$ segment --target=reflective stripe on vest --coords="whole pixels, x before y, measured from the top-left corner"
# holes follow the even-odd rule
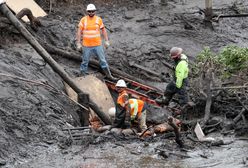
[[[134,120],[138,112],[138,100],[136,99],[129,99],[130,107],[130,114],[131,120]]]
[[[96,38],[101,36],[100,33],[100,27],[96,27],[96,30],[87,30],[87,18],[89,17],[86,17],[84,21],[84,27],[83,34],[83,38]],[[96,16],[96,20],[95,24],[98,25],[99,25],[99,17]]]

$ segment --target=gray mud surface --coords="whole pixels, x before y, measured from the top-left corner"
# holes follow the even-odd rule
[[[227,167],[244,167],[248,165],[248,145],[247,140],[238,140],[228,145],[217,147],[210,147],[206,144],[202,144],[186,140],[187,152],[182,152],[172,138],[166,138],[161,134],[143,141],[133,137],[129,138],[110,134],[95,136],[86,136],[76,144],[72,142],[67,133],[61,130],[69,124],[77,126],[76,122],[78,107],[59,92],[64,90],[63,80],[52,69],[36,52],[10,23],[1,21],[0,32],[0,92],[0,167],[37,168],[64,167],[114,167]],[[159,73],[163,72],[170,73],[168,69],[163,65],[162,61],[171,61],[167,55],[171,47],[176,46],[182,47],[191,60],[206,46],[217,52],[227,45],[233,44],[243,47],[248,47],[248,18],[228,18],[222,19],[217,23],[213,23],[214,30],[205,27],[203,21],[204,16],[197,11],[204,8],[204,1],[194,0],[188,0],[184,3],[175,0],[171,1],[165,6],[160,4],[160,0],[138,0],[127,1],[94,0],[98,9],[97,14],[102,17],[108,30],[111,46],[106,52],[108,62],[111,66],[161,88],[165,89],[164,85],[158,83],[156,78],[152,78],[138,69],[129,67],[130,60]],[[59,1],[48,16],[41,19],[42,25],[36,33],[27,26],[31,32],[42,41],[65,50],[74,50],[74,42],[77,24],[84,13],[86,5],[75,1]],[[244,13],[248,13],[248,1],[243,0],[219,0],[214,2],[215,13],[235,14],[234,5]],[[59,56],[55,56],[56,60],[71,76],[76,77],[79,71],[80,62],[65,59]],[[163,157],[154,148],[159,148],[177,152],[189,156],[188,158],[171,154],[168,159]],[[49,1],[37,1],[48,13],[49,7]],[[235,140],[234,136],[221,137],[226,141]],[[50,88],[47,84],[52,85],[55,89]]]

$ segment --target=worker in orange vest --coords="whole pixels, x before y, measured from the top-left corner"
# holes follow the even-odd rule
[[[125,102],[125,107],[127,111],[129,114],[131,124],[131,128],[134,125],[135,121],[138,121],[139,127],[140,130],[141,128],[141,132],[145,131],[147,129],[146,120],[146,113],[147,105],[144,101],[137,99],[132,98]]]
[[[115,111],[115,119],[113,125],[113,127],[120,128],[126,128],[125,120],[126,116],[125,102],[128,101],[129,97],[129,96],[125,89],[127,88],[126,82],[122,79],[121,79],[117,81],[116,86],[115,84],[118,94],[118,96]]]
[[[82,62],[80,68],[81,74],[83,75],[87,75],[88,66],[90,58],[90,54],[92,53],[96,54],[98,58],[102,69],[107,78],[111,80],[116,81],[117,79],[112,76],[108,65],[105,57],[104,50],[102,45],[101,34],[100,30],[101,30],[105,41],[105,46],[106,48],[110,46],[110,45],[106,29],[101,18],[100,17],[95,15],[96,11],[96,8],[94,4],[89,4],[86,10],[88,15],[83,17],[80,21],[78,25],[78,28],[76,37],[77,43],[76,42],[77,49],[78,51],[82,51],[82,45],[83,47]]]

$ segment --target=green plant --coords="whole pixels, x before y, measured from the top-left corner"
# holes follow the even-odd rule
[[[218,74],[216,75],[221,75],[222,78],[227,78],[233,75],[233,74],[242,73],[247,73],[248,67],[248,48],[243,48],[236,46],[227,46],[218,54],[212,53],[209,47],[206,47],[197,55],[195,64],[192,66],[192,70],[195,75],[199,73],[201,68],[204,64],[211,63],[212,67],[217,70],[218,68]]]
[[[239,71],[241,71],[245,69],[248,69],[248,48],[242,48],[235,46],[227,46],[229,47],[225,47],[220,53],[218,57],[218,62],[224,66],[226,71],[230,73],[235,73]]]
[[[215,56],[211,51],[209,47],[205,47],[199,54],[199,55],[196,56],[196,61],[197,63],[202,62],[202,63],[206,62],[206,61],[211,59],[212,61],[215,57]]]
[[[218,64],[217,62],[216,55],[212,52],[211,51],[209,47],[205,47],[196,57],[196,61],[195,62],[191,67],[191,69],[193,76],[198,76],[200,72],[203,67],[204,66],[209,63],[210,63],[214,66]]]

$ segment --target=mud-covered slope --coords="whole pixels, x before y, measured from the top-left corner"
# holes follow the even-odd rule
[[[170,1],[168,6],[162,6],[159,0],[149,1],[102,1],[98,0],[96,3],[98,9],[97,14],[102,17],[104,22],[108,29],[111,46],[106,52],[109,64],[114,67],[137,77],[145,79],[150,79],[139,70],[129,66],[129,61],[134,61],[139,64],[159,73],[164,72],[168,72],[167,68],[161,63],[161,60],[170,61],[167,55],[169,50],[173,46],[178,46],[183,48],[186,54],[192,58],[206,46],[210,46],[213,51],[217,51],[227,45],[234,44],[247,47],[247,29],[248,25],[247,18],[227,18],[219,21],[219,23],[214,23],[214,30],[204,27],[203,20],[203,15],[197,13],[198,7],[203,8],[204,4],[193,0],[188,0],[184,6],[181,2]],[[47,87],[47,83],[59,90],[63,92],[64,86],[62,80],[40,56],[35,51],[11,25],[7,23],[7,27],[2,26],[0,34],[1,38],[0,45],[0,84],[0,97],[1,101],[0,106],[0,164],[14,165],[25,161],[29,158],[35,157],[52,146],[56,147],[57,145],[61,148],[70,143],[65,135],[61,130],[66,123],[74,124],[71,114],[74,114],[77,109],[74,104],[69,102],[67,98]],[[82,2],[70,1],[71,3],[60,3],[54,6],[50,15],[41,19],[43,26],[39,28],[37,32],[31,32],[42,41],[66,50],[73,50],[77,23],[84,13],[85,7]],[[80,62],[70,61],[59,56],[56,56],[56,60],[61,64],[70,75],[74,76],[79,69]],[[235,13],[230,8],[233,4],[234,0],[222,1],[214,2],[216,12],[220,13],[224,12]],[[240,1],[237,6],[247,11],[247,1]],[[32,80],[37,80],[42,81],[44,85],[35,83]],[[44,9],[48,9],[47,4],[40,3]],[[189,29],[184,29],[187,24],[194,26]],[[6,75],[12,75],[8,78]],[[12,78],[16,76],[19,78]]]
[[[204,2],[189,1],[185,4],[175,1],[171,1],[165,6],[161,5],[159,0],[154,1],[104,1],[105,3],[99,1],[95,1],[98,8],[97,14],[102,17],[105,24],[108,30],[111,46],[106,53],[109,64],[132,75],[143,78],[143,75],[138,75],[140,71],[134,68],[130,69],[129,62],[132,61],[160,73],[165,70],[167,70],[160,60],[165,58],[166,61],[171,61],[168,57],[168,52],[172,46],[179,46],[183,48],[185,52],[192,60],[205,46],[209,46],[214,51],[220,51],[224,46],[232,44],[242,46],[247,46],[247,33],[246,29],[247,25],[247,18],[228,18],[220,19],[219,22],[213,22],[213,30],[204,24],[204,14],[200,12],[199,8],[204,9]],[[37,32],[40,37],[52,44],[65,49],[70,48],[74,46],[75,33],[76,27],[80,19],[85,12],[86,3],[76,3],[70,6],[70,10],[65,6],[61,5],[61,8],[55,9],[43,24],[46,26]],[[247,2],[230,0],[226,1],[213,2],[215,15],[224,14],[234,14],[238,12],[247,12]]]
[[[0,115],[1,135],[0,146],[1,144],[0,154],[0,158],[12,162],[14,158],[25,157],[29,156],[30,154],[27,146],[43,145],[57,143],[60,141],[66,141],[66,138],[61,129],[67,122],[74,123],[70,114],[71,111],[75,110],[69,100],[60,93],[46,85],[49,84],[53,86],[60,91],[63,91],[63,84],[61,80],[58,76],[30,46],[29,44],[13,44],[9,47],[0,49],[1,61],[1,70],[0,81],[1,93],[0,97],[1,101],[1,111]]]

